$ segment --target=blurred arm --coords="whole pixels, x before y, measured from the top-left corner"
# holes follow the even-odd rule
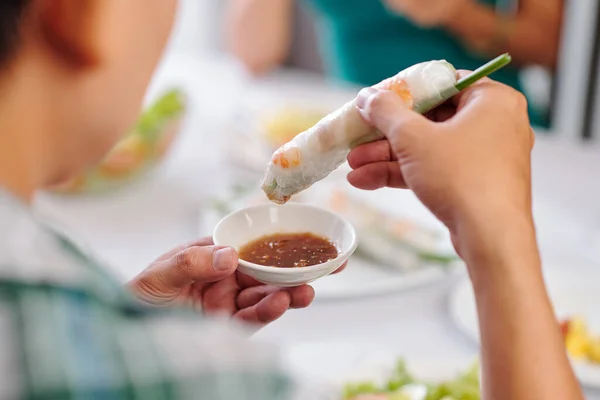
[[[516,18],[505,20],[497,15],[493,8],[474,1],[465,2],[464,7],[446,24],[446,28],[456,35],[468,45],[475,49],[490,53],[510,52],[514,59],[521,64],[538,64],[552,68],[556,66],[560,41],[564,0],[521,0]]]
[[[266,72],[282,63],[287,57],[291,45],[293,0],[231,0],[227,12],[227,45],[230,51],[254,73],[258,74]]]
[[[509,224],[497,223],[493,229],[479,229],[470,232],[471,238],[478,242],[474,253],[466,255],[475,293],[481,336],[483,393],[486,400],[506,399],[519,400],[529,399],[564,400],[583,399],[578,383],[572,373],[566,354],[565,346],[546,291],[542,275],[533,224],[523,218],[516,218]]]

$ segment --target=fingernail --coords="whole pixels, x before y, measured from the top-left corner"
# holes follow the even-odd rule
[[[213,254],[213,268],[218,271],[223,271],[227,270],[231,267],[233,255],[233,250],[230,248],[223,248],[216,250]]]
[[[368,87],[363,89],[362,89],[357,96],[356,100],[355,101],[356,106],[359,110],[363,110],[366,105],[368,98],[372,96],[374,94],[378,92],[378,90],[372,87]]]

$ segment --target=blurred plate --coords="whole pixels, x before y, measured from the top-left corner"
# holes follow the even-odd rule
[[[397,271],[392,268],[379,265],[359,256],[353,256],[350,260],[347,267],[342,273],[325,277],[312,283],[316,293],[316,300],[339,300],[382,295],[407,290],[436,282],[462,272],[462,268],[454,267],[443,269],[437,266],[423,266],[417,270],[406,272]]]
[[[372,226],[367,230],[361,230],[351,214],[358,211],[353,209],[341,214],[356,226],[359,239],[359,247],[356,254],[350,260],[347,269],[342,273],[322,278],[314,282],[318,300],[334,300],[377,295],[404,290],[435,282],[446,278],[463,270],[461,261],[456,258],[447,230],[416,198],[410,191],[382,190],[374,192],[361,191],[350,188],[345,179],[348,167],[342,166],[323,181],[315,185],[291,200],[314,204],[322,207],[331,208],[330,195],[340,188],[382,214],[375,214],[375,225],[381,220],[394,218],[410,220],[410,224],[433,233],[433,242],[426,241],[426,248],[443,259],[448,258],[443,264],[425,260],[410,247],[403,248],[404,244],[380,238]],[[205,206],[200,215],[200,231],[202,236],[210,234],[214,227],[223,216],[236,209],[253,204],[260,204],[268,201],[261,192],[256,190],[259,182],[250,184],[250,192],[242,188]],[[383,254],[379,258],[372,256],[379,248]]]
[[[592,269],[574,269],[552,267],[545,270],[545,279],[552,302],[558,319],[562,320],[576,316],[584,317],[591,331],[596,335],[600,335],[600,310],[598,306],[600,302],[600,292],[598,288],[600,280],[600,271]],[[479,335],[478,320],[472,287],[468,279],[464,279],[457,286],[451,295],[450,304],[450,313],[457,326],[469,337],[479,344]],[[579,360],[573,360],[572,364],[576,374],[581,383],[586,386],[600,389],[600,366]]]

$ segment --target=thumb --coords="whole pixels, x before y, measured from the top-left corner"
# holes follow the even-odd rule
[[[355,102],[357,109],[364,119],[371,125],[379,130],[389,141],[393,150],[397,153],[406,151],[430,129],[432,123],[423,116],[409,109],[404,101],[392,91],[381,90],[371,87],[360,90]]]
[[[196,282],[202,283],[209,282],[214,282],[232,274],[236,270],[238,262],[237,253],[231,247],[213,246],[191,246],[176,253],[167,259],[156,262],[134,279],[130,286],[138,293],[145,297],[164,298],[174,296],[187,285]]]

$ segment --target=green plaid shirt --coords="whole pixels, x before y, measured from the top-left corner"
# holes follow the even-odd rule
[[[229,324],[205,319],[195,314],[145,308],[140,304],[97,262],[69,240],[47,226],[27,207],[0,189],[0,399],[126,399],[275,400],[291,398],[292,383],[281,370],[274,348],[247,340],[247,336]],[[318,398],[311,396],[302,398],[309,400]]]

